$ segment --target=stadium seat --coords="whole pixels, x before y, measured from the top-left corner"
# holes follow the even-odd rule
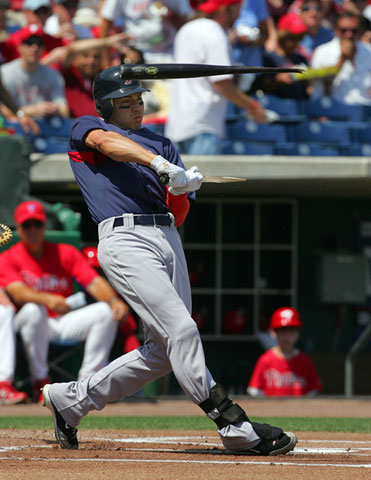
[[[266,142],[273,143],[287,140],[286,128],[281,125],[257,124],[248,120],[237,120],[239,121],[228,122],[226,127],[227,131],[227,140],[247,140],[255,142]]]
[[[363,143],[371,143],[371,125],[369,122],[362,127],[364,128],[361,128],[357,129],[357,133],[356,134],[358,142]]]
[[[297,101],[293,99],[283,98],[273,95],[264,95],[255,98],[266,108],[274,111],[280,115],[285,116],[297,116],[299,112],[298,111]]]
[[[324,96],[317,99],[310,99],[301,103],[303,111],[302,111],[308,118],[312,118],[314,119],[322,117],[326,117],[332,120],[364,121],[369,116],[367,106],[357,105],[353,105],[347,104],[328,96]]]
[[[273,155],[273,145],[255,143],[241,140],[226,140],[223,144],[223,154],[244,155]]]
[[[313,143],[301,143],[294,142],[290,143],[283,143],[275,145],[274,150],[275,155],[309,156],[338,156],[340,153],[340,149],[334,146],[330,146]]]
[[[351,145],[344,147],[343,151],[343,155],[348,156],[371,156],[371,143],[366,144],[368,143],[361,144],[357,143],[352,143]],[[370,141],[371,142],[371,138]]]
[[[314,142],[324,144],[330,144],[347,145],[351,143],[351,138],[349,129],[346,124],[340,124],[330,121],[326,122],[311,121],[291,126],[291,141],[297,141],[306,143],[309,142]]]
[[[38,153],[42,153],[46,155],[50,154],[63,153],[67,153],[68,151],[69,140],[68,137],[52,137],[39,136],[35,137],[30,138],[33,151]]]
[[[61,117],[62,116],[49,116],[51,117],[46,117],[37,121],[40,127],[41,132],[41,136],[46,137],[69,137],[71,127],[74,122],[74,119]]]

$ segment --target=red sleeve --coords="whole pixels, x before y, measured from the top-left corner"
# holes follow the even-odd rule
[[[263,354],[258,360],[256,364],[250,380],[248,386],[263,391],[265,390],[265,385],[264,372],[266,368],[265,365],[265,354]]]
[[[0,254],[0,287],[4,288],[8,285],[13,282],[24,282],[23,278],[19,274],[18,270],[14,266],[12,261],[12,257],[14,250],[12,247],[8,250]]]
[[[186,193],[179,195],[172,195],[169,190],[167,186],[167,194],[166,203],[169,209],[175,218],[175,223],[177,227],[181,225],[184,221],[189,211],[190,205],[188,198]]]
[[[81,285],[86,288],[93,279],[98,276],[98,274],[93,267],[90,266],[87,261],[83,255],[78,249],[71,245],[65,244],[57,244],[60,251],[60,256],[63,266],[68,273]]]

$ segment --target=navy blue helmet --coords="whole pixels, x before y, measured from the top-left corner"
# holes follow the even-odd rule
[[[122,79],[120,73],[120,65],[105,69],[95,77],[93,87],[93,93],[95,105],[97,111],[101,117],[107,120],[110,118],[113,112],[113,108],[112,99],[124,97],[133,94],[141,92],[150,91],[142,86],[138,80]]]

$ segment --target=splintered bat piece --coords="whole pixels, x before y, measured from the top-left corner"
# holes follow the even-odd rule
[[[241,177],[225,176],[213,176],[205,175],[204,178],[203,182],[206,183],[219,183],[217,184],[224,183],[245,182],[246,178]],[[163,184],[167,185],[169,181],[169,177],[168,174],[164,174],[160,175],[160,180]]]

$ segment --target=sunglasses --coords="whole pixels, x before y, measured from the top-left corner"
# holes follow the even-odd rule
[[[39,47],[43,46],[44,44],[43,40],[39,37],[30,37],[22,42],[22,43],[27,45],[30,46],[35,44]]]
[[[51,14],[51,9],[47,7],[43,6],[33,11],[37,15],[47,15]]]
[[[320,6],[303,6],[302,9],[302,11],[306,12],[307,11],[313,10],[319,13],[319,12],[323,11],[322,10]]]
[[[37,228],[41,228],[45,225],[44,222],[43,222],[39,220],[28,220],[21,224],[22,228],[26,230],[32,228],[32,227]]]
[[[359,28],[342,28],[338,27],[338,28],[341,33],[352,32],[353,34],[357,34],[359,30],[357,29]]]

